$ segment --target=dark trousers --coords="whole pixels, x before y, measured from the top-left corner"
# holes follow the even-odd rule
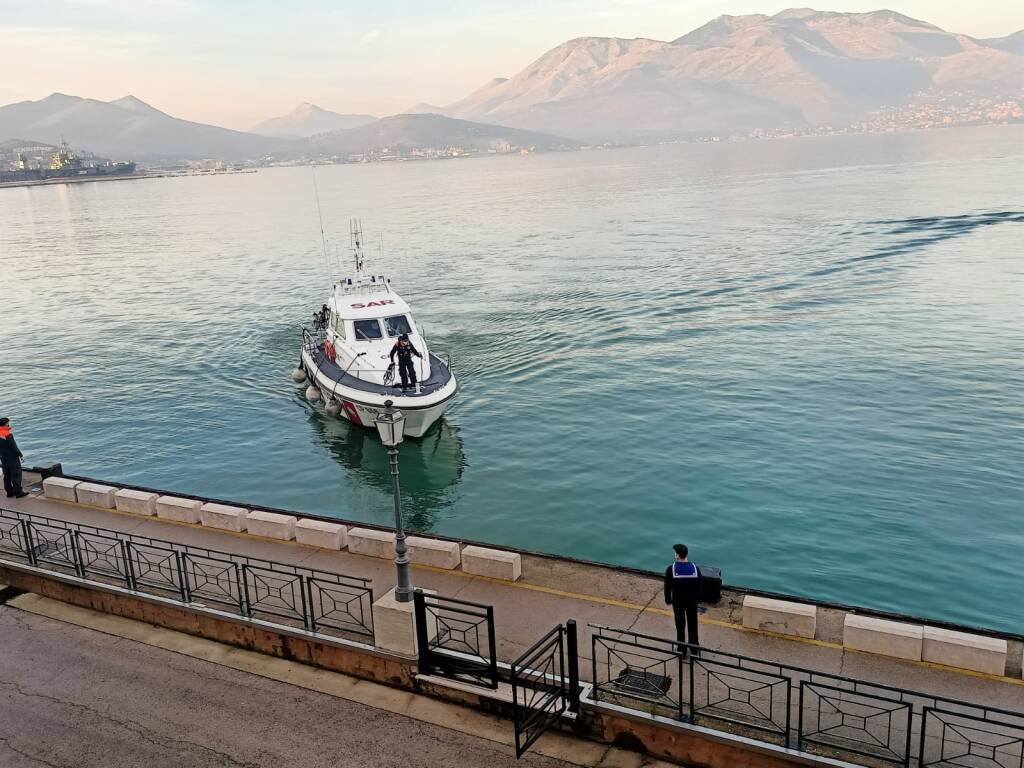
[[[698,629],[698,606],[696,602],[691,604],[673,604],[673,609],[676,631],[677,641],[681,643],[688,643],[695,646],[699,644]]]
[[[4,489],[8,497],[22,492],[22,469],[20,464],[11,464],[3,463]]]
[[[412,358],[403,358],[399,357],[399,372],[402,386],[405,387],[417,384],[417,379],[415,369]]]

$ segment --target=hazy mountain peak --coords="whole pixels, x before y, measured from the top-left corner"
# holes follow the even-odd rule
[[[790,9],[785,9],[771,17],[777,19],[788,19],[786,18],[800,19],[819,15],[821,12],[811,8],[788,8]]]
[[[136,97],[128,96],[109,102],[57,93],[38,101],[27,101],[0,107],[0,137],[27,136],[33,140],[53,144],[66,140],[72,147],[114,159],[176,162],[182,159],[215,158],[236,159],[263,155],[282,143],[267,138],[175,118],[152,107]]]
[[[321,114],[326,113],[329,111],[309,102],[302,102],[287,114],[290,116],[307,116],[315,114]]]
[[[302,102],[285,115],[263,121],[252,128],[251,132],[263,135],[284,138],[304,138],[322,133],[364,125],[377,121],[375,116],[363,114],[341,114],[327,110],[309,102]]]
[[[826,12],[795,6],[774,14],[722,15],[670,43],[640,38],[576,37],[548,51],[508,80],[493,80],[445,109],[444,114],[598,141],[621,137],[682,135],[688,131],[714,132],[801,125],[843,124],[864,118],[879,107],[905,105],[912,97],[935,87],[967,92],[1019,93],[1024,84],[1024,69],[1018,57],[1024,39],[1013,36],[983,42],[946,32],[936,26],[888,9],[862,13]]]
[[[445,110],[442,107],[425,102],[420,102],[402,110],[401,114],[443,114]]]
[[[166,116],[166,114],[133,95],[127,95],[127,96],[108,102],[109,104],[141,114],[160,115]]]
[[[40,101],[40,103],[69,102],[67,103],[73,102],[82,101],[81,97],[65,94],[61,92],[54,92]]]
[[[995,48],[1011,53],[1020,55],[1024,54],[1024,29],[1001,38],[988,39],[979,41],[990,47]]]

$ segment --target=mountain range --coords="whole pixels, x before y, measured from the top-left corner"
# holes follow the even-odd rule
[[[1002,38],[985,41],[954,33],[892,11],[845,13],[790,9],[774,15],[722,16],[672,41],[592,37],[577,38],[553,49],[510,78],[494,78],[461,100],[434,111],[449,116],[551,132],[581,139],[633,139],[792,125],[846,124],[882,106],[899,106],[928,93],[1019,95],[1024,91],[1024,31]]]
[[[262,121],[250,129],[251,133],[280,138],[305,138],[324,133],[358,127],[375,122],[378,118],[365,114],[343,114],[326,110],[314,104],[303,102],[286,115]]]
[[[0,140],[17,138],[55,145],[66,139],[72,146],[108,157],[154,163],[208,158],[239,160],[378,152],[391,147],[441,148],[464,144],[477,150],[504,145],[562,147],[581,142],[641,142],[726,132],[848,125],[882,108],[903,108],[929,99],[957,109],[981,99],[1012,99],[1018,116],[1024,100],[1024,30],[1001,38],[979,39],[952,33],[892,11],[845,13],[790,9],[774,15],[722,16],[672,41],[583,36],[552,49],[510,78],[494,78],[466,97],[440,108],[422,101],[401,115],[379,120],[369,115],[335,113],[305,102],[286,115],[261,122],[247,133],[175,118],[130,95],[110,102],[56,93],[38,101],[26,101],[0,107]]]
[[[156,162],[185,158],[239,160],[262,156],[274,150],[281,143],[276,139],[175,118],[132,96],[106,102],[58,93],[37,101],[24,101],[0,107],[0,139],[21,139],[57,144],[65,140],[74,147],[112,158]]]
[[[298,145],[294,151],[307,156],[340,156],[380,152],[385,149],[407,151],[424,148],[443,148],[455,146],[465,150],[486,151],[490,150],[505,151],[515,147],[527,147],[544,150],[568,149],[578,146],[578,142],[562,137],[527,130],[450,118],[436,114],[403,114],[384,118],[356,128],[316,135]]]

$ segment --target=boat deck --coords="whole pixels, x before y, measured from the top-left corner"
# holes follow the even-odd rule
[[[447,364],[434,354],[429,352],[431,367],[431,376],[420,384],[420,389],[417,393],[413,388],[403,391],[399,381],[389,386],[365,380],[348,372],[329,359],[320,345],[314,349],[308,350],[319,372],[341,386],[364,392],[382,395],[400,395],[404,397],[418,397],[430,395],[438,391],[448,384],[452,377],[451,371]],[[396,370],[396,380],[399,378]]]

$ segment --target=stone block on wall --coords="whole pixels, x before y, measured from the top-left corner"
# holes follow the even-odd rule
[[[201,505],[200,512],[200,518],[203,526],[212,528],[237,532],[246,531],[248,510],[244,508],[210,502]]]
[[[352,553],[381,558],[395,558],[395,534],[389,531],[361,528],[350,528],[348,532],[348,550]]]
[[[107,509],[113,509],[115,506],[115,494],[118,489],[112,486],[94,483],[83,482],[78,484],[75,490],[77,500],[80,504]]]
[[[958,668],[998,675],[1005,675],[1008,646],[1006,640],[934,627],[924,626],[923,631],[922,660]]]
[[[521,577],[521,556],[517,553],[476,546],[468,546],[463,549],[461,554],[462,568],[464,572],[505,580],[515,581]]]
[[[70,502],[77,502],[75,490],[81,481],[73,480],[69,478],[59,477],[51,477],[44,479],[43,484],[44,496],[49,499]]]
[[[346,547],[348,538],[346,525],[337,524],[314,519],[302,518],[297,521],[295,528],[296,539],[300,544],[333,550],[340,550]]]
[[[922,657],[923,627],[855,614],[847,614],[844,623],[844,646],[856,650],[908,660],[920,661]]]
[[[200,522],[200,511],[202,504],[200,500],[169,496],[159,496],[156,501],[156,513],[158,518],[174,521],[195,524]]]
[[[251,511],[248,516],[248,530],[250,534],[288,541],[295,538],[296,517],[282,514],[259,511]]]
[[[458,542],[414,536],[410,536],[405,539],[412,562],[449,570],[457,568],[461,563],[460,548]]]
[[[156,514],[156,501],[159,494],[133,489],[122,489],[115,491],[115,506],[119,511],[141,515],[152,516]]]
[[[806,638],[815,638],[817,608],[812,605],[752,595],[744,595],[742,622],[744,627]]]

